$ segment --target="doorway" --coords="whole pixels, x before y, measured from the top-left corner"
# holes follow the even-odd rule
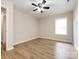
[[[6,50],[6,9],[2,7],[1,8],[1,48],[2,50]]]

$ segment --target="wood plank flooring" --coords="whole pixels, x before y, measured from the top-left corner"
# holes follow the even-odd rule
[[[32,40],[28,42],[27,42],[14,46],[14,50],[13,50],[9,52],[7,52],[3,50],[2,51],[1,56],[2,54],[2,59],[77,59],[77,53],[72,44],[65,43],[53,41],[54,40],[42,39],[39,38],[39,39]]]

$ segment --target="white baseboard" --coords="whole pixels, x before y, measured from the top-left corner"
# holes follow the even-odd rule
[[[53,40],[53,38],[47,37],[40,37],[38,38],[48,39]]]
[[[55,40],[53,41],[58,41],[65,42],[72,43],[72,41],[61,40],[53,38],[47,37],[39,37],[45,39]]]
[[[34,39],[37,39],[39,37],[32,37],[34,38],[30,38],[26,40],[18,42],[15,42],[14,45],[17,45],[22,43],[27,42]]]
[[[6,51],[9,51],[14,49],[14,47],[10,47],[12,48],[7,48]]]
[[[14,45],[17,45],[22,43],[27,42],[34,39],[37,39],[39,37],[32,37],[34,38],[30,38],[27,40],[14,43]],[[14,49],[14,47],[9,47],[11,48],[7,48],[6,51],[9,51]]]

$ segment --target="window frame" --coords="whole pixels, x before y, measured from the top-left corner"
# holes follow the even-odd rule
[[[55,33],[54,31],[55,35],[67,35],[68,33],[68,19],[65,15],[64,17],[59,17],[55,18]],[[58,33],[56,33],[56,21],[61,19],[62,20],[64,18],[66,18],[66,30],[65,28],[66,32],[65,30],[66,33],[64,34],[60,33],[62,34]]]

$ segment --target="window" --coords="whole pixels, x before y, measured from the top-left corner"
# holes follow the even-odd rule
[[[63,17],[63,18],[56,19],[55,22],[55,34],[62,35],[67,35],[67,17]]]

